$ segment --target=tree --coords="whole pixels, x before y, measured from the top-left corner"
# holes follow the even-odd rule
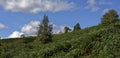
[[[42,43],[46,43],[52,41],[52,33],[53,25],[51,24],[49,25],[48,15],[47,17],[45,14],[41,23],[39,25],[38,33],[37,34],[39,38]]]
[[[65,32],[63,33],[67,33],[71,31],[71,29],[70,28],[66,26],[65,28],[64,26],[64,30]]]
[[[74,27],[73,31],[76,31],[81,30],[80,25],[78,22]]]
[[[110,10],[104,14],[102,19],[101,23],[105,25],[113,23],[119,20],[119,18],[118,20],[119,16],[115,10],[112,9]]]
[[[25,38],[25,35],[23,34],[22,33],[21,38]]]

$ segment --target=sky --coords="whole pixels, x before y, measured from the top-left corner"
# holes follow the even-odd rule
[[[80,23],[81,28],[84,29],[84,28],[94,26],[99,24],[101,20],[103,14],[107,12],[109,9],[113,9],[116,10],[120,15],[120,8],[119,4],[120,0],[0,0],[0,36],[4,38],[13,38],[20,37],[20,35],[25,34],[27,36],[35,36],[37,31],[38,26],[40,22],[43,18],[44,15],[47,15],[49,18],[51,24],[54,24],[54,28],[53,33],[55,33],[64,32],[64,28],[65,26],[69,26],[72,30],[73,26],[77,23]]]

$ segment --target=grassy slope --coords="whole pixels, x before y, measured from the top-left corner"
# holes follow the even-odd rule
[[[46,44],[40,44],[39,41],[35,40],[36,38],[37,37],[33,37],[17,39],[1,40],[0,43],[0,58],[118,58],[116,57],[120,58],[120,22],[115,23],[117,24],[112,24],[108,26],[95,26],[88,28],[75,32],[73,32],[65,34],[55,35],[53,39],[53,42]]]

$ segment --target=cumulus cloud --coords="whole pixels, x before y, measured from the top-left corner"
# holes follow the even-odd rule
[[[0,23],[0,29],[8,28],[4,25],[4,24]]]
[[[66,27],[66,26],[70,28],[70,29],[74,29],[71,27],[66,25],[62,25],[58,26],[59,25],[54,25],[53,34],[65,33],[64,32],[64,27]]]
[[[26,36],[36,36],[37,32],[39,27],[40,21],[31,21],[30,23],[26,24],[22,27],[20,31],[15,31],[7,38],[15,38],[18,37],[16,38],[22,37],[20,36],[24,34]],[[53,24],[53,34],[65,33],[64,32],[64,27],[68,25],[59,25],[61,26],[51,23],[49,24]],[[72,27],[68,26],[70,29],[74,29]]]
[[[64,27],[66,26],[55,26],[53,32],[53,34],[57,34],[65,32],[64,31]]]
[[[96,5],[96,1],[94,0],[88,0],[87,3],[87,7],[86,5],[85,9],[89,9],[93,12],[98,10],[101,9],[97,6]]]
[[[33,36],[37,34],[35,33],[37,33],[40,22],[38,21],[31,21],[30,23],[26,24],[21,28],[21,32],[22,32],[26,35],[31,36],[29,35]]]
[[[42,12],[49,11],[54,12],[66,10],[73,8],[74,8],[74,3],[72,2],[67,2],[60,0],[0,0],[0,7],[1,5],[4,9],[14,12],[22,12],[33,13]]]
[[[7,37],[10,38],[20,38],[22,34],[23,35],[24,34],[26,36],[35,36],[37,32],[39,25],[40,22],[38,21],[31,21],[30,23],[26,24],[22,27],[20,31],[15,31]]]
[[[14,31],[11,35],[8,36],[8,38],[20,38],[21,36],[21,35],[25,34],[18,31]]]
[[[31,22],[27,24],[22,27],[21,32],[28,36],[36,36],[37,32],[38,32],[38,28],[40,23],[40,21],[31,21]],[[60,26],[55,24],[51,22],[50,24],[53,24],[53,34],[59,34],[60,32],[63,33],[64,31],[64,27],[68,25],[60,25]],[[74,29],[72,27],[68,26],[69,28]]]

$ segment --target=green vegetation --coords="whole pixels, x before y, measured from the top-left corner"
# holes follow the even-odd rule
[[[118,18],[119,16],[115,10],[112,9],[110,10],[104,14],[101,22],[102,24],[107,25],[113,23],[114,23],[119,20]]]
[[[64,26],[64,30],[65,32],[63,33],[67,33],[71,31],[71,29],[70,28],[66,26],[65,28]]]
[[[78,22],[74,27],[73,31],[77,31],[81,30],[80,25]]]
[[[39,24],[39,29],[37,35],[38,33],[38,41],[39,39],[41,43],[47,43],[52,41],[52,31],[53,27],[51,23],[51,25],[49,25],[49,21],[48,16],[44,15],[42,22]]]
[[[53,41],[47,44],[42,44],[36,41],[35,42],[36,37],[23,38],[19,39],[11,39],[1,40],[0,43],[0,58],[119,58],[120,56],[120,22],[116,22],[116,23],[108,25],[109,26],[100,26],[102,25],[95,26],[81,30],[77,32],[72,32],[64,34],[56,35],[54,35],[53,40]]]
[[[120,58],[120,21],[116,21],[115,23],[111,23],[107,25],[100,24],[96,26],[91,27],[80,30],[80,29],[76,32],[72,32],[61,34],[57,34],[53,35],[52,40],[53,41],[46,44],[41,44],[38,37],[27,37],[11,39],[6,39],[0,40],[0,58]],[[43,32],[42,34],[38,36],[42,38]]]

